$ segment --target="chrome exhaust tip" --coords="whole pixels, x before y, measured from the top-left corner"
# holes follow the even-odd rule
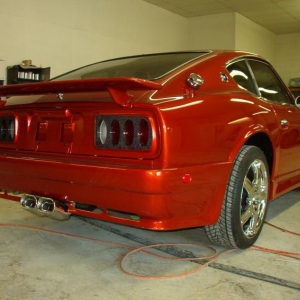
[[[21,198],[20,203],[23,208],[36,215],[40,216],[44,216],[46,215],[37,209],[37,205],[38,201],[36,197],[32,195],[24,194]]]
[[[42,197],[40,197],[37,202],[37,204],[36,206],[38,211],[44,215],[46,215],[51,218],[56,220],[60,220],[61,221],[69,219],[69,218],[71,214],[57,207],[54,200],[50,198]]]
[[[53,219],[58,220],[68,220],[71,214],[57,207],[54,200],[50,198],[42,197],[38,198],[34,195],[24,194],[21,198],[20,203],[23,208],[34,214],[42,217],[47,216]]]

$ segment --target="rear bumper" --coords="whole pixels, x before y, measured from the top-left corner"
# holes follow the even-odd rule
[[[123,167],[85,164],[70,162],[52,161],[34,158],[12,157],[0,155],[0,188],[7,190],[15,190],[30,194],[53,198],[66,203],[68,211],[75,214],[136,227],[159,230],[167,230],[201,226],[215,223],[218,218],[228,178],[232,165],[228,163],[181,168],[163,169],[154,169]],[[76,203],[92,205],[98,208],[95,212],[76,208]],[[193,177],[190,183],[183,183],[182,179],[185,174],[189,174]],[[128,218],[122,216],[127,213]]]

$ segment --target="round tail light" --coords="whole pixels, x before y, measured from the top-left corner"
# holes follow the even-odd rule
[[[7,125],[6,120],[3,119],[1,123],[0,131],[1,129],[0,135],[2,140],[5,140],[6,139],[7,131]]]
[[[98,135],[100,140],[102,144],[105,144],[107,137],[107,125],[105,121],[106,120],[102,120],[100,124],[99,131],[99,135]]]
[[[133,143],[134,133],[134,125],[132,121],[131,120],[127,120],[125,123],[124,132],[125,142],[127,146],[131,145]]]
[[[12,120],[10,120],[8,129],[9,137],[12,141],[14,139],[15,131],[15,123],[13,118]]]
[[[140,121],[139,128],[138,136],[139,138],[139,142],[142,147],[146,146],[148,142],[149,138],[149,127],[147,122],[143,119]]]
[[[117,145],[119,143],[120,137],[120,125],[118,121],[117,120],[113,120],[112,124],[111,125],[111,137],[112,143],[113,145]]]

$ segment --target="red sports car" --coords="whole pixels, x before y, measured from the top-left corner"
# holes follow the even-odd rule
[[[19,191],[23,207],[34,213],[58,219],[66,219],[72,214],[153,230],[169,230],[204,226],[208,238],[214,243],[228,247],[239,248],[249,248],[257,239],[264,223],[268,202],[300,185],[300,109],[293,96],[270,64],[255,54],[237,51],[194,51],[133,56],[105,61],[80,68],[46,82],[0,86],[0,187],[7,198],[11,198],[10,191]]]

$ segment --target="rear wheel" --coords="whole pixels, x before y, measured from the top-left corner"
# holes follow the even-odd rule
[[[205,226],[205,232],[210,241],[218,245],[233,248],[239,248],[244,249],[253,245],[257,239],[261,231],[266,214],[269,194],[269,174],[268,165],[264,153],[258,148],[254,146],[243,146],[236,158],[234,164],[227,186],[219,219],[217,223],[213,225]]]

